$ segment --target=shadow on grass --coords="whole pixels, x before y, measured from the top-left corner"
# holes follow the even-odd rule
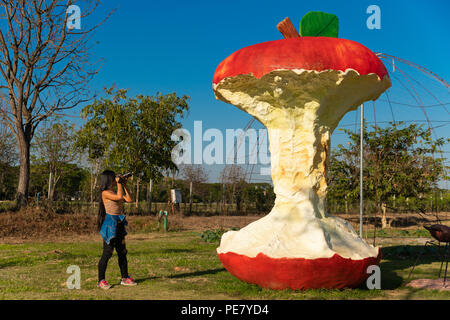
[[[397,289],[408,282],[408,276],[413,267],[416,263],[416,268],[421,265],[437,262],[442,262],[443,246],[439,247],[419,245],[399,245],[395,246],[391,246],[382,248],[383,261],[380,264],[382,289],[391,290]],[[403,273],[403,277],[398,275]],[[420,259],[418,259],[420,254],[421,254]],[[414,272],[411,275],[413,278]]]
[[[192,249],[184,249],[172,248],[168,248],[166,249],[162,249],[161,252],[164,253],[190,253],[196,251]]]
[[[51,262],[58,262],[62,263],[68,260],[76,264],[76,259],[86,258],[90,258],[92,255],[57,251],[59,252],[53,252],[42,252],[39,254],[28,256],[26,255],[14,257],[0,261],[0,270],[4,268],[11,267],[29,267],[37,265],[45,264]]]
[[[22,265],[22,262],[16,261],[10,261],[8,262],[2,262],[0,265],[0,270],[4,268],[11,267],[13,267],[17,266]]]
[[[397,264],[392,262],[389,260],[380,263],[381,275],[381,289],[386,290],[394,290],[402,286],[403,282],[403,278],[398,275],[395,271],[397,266]]]
[[[217,269],[204,270],[186,273],[177,274],[168,276],[161,276],[159,277],[155,276],[136,279],[134,280],[138,283],[141,283],[149,280],[162,279],[164,278],[171,279],[185,278],[192,277],[208,275],[216,274],[220,272],[224,272],[227,270],[224,268],[215,268]]]

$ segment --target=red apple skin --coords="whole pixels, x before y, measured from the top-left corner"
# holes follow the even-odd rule
[[[260,253],[255,257],[249,257],[231,252],[223,253],[218,254],[220,260],[225,268],[233,275],[239,279],[248,283],[256,284],[264,288],[268,288],[280,290],[285,289],[299,290],[324,288],[327,289],[356,288],[371,275],[366,272],[369,265],[378,265],[381,259],[381,251],[380,249],[377,257],[371,257],[360,260],[355,260],[344,258],[336,254],[329,258],[308,259],[300,258],[272,258]]]
[[[261,43],[243,48],[235,52],[220,63],[216,69],[213,79],[213,84],[217,84],[222,80],[226,78],[244,74],[253,74],[256,78],[260,78],[266,74],[279,69],[300,69],[320,71],[329,70],[339,70],[344,72],[350,68],[356,70],[361,75],[366,75],[372,73],[377,74],[381,80],[388,75],[388,71],[380,59],[371,50],[359,43],[354,41],[340,38],[324,37],[299,37],[272,41]]]

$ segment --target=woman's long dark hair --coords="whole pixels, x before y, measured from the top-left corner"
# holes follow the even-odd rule
[[[105,170],[101,175],[100,178],[99,187],[100,191],[99,198],[98,215],[97,220],[97,228],[99,232],[101,228],[106,216],[106,212],[104,204],[102,198],[102,192],[108,189],[113,185],[116,175],[113,171],[109,170]]]

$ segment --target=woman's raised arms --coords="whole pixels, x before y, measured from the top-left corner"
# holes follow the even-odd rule
[[[118,201],[133,202],[133,199],[126,186],[126,182],[122,187],[122,185],[119,181],[119,177],[116,177],[117,187],[117,194],[110,190],[107,190],[103,191],[102,196],[105,199],[113,201]]]

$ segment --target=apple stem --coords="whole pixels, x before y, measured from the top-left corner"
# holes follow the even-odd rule
[[[279,23],[278,22],[277,28],[282,34],[286,39],[300,37],[299,33],[297,31],[290,20],[289,17],[286,17],[286,18]]]

